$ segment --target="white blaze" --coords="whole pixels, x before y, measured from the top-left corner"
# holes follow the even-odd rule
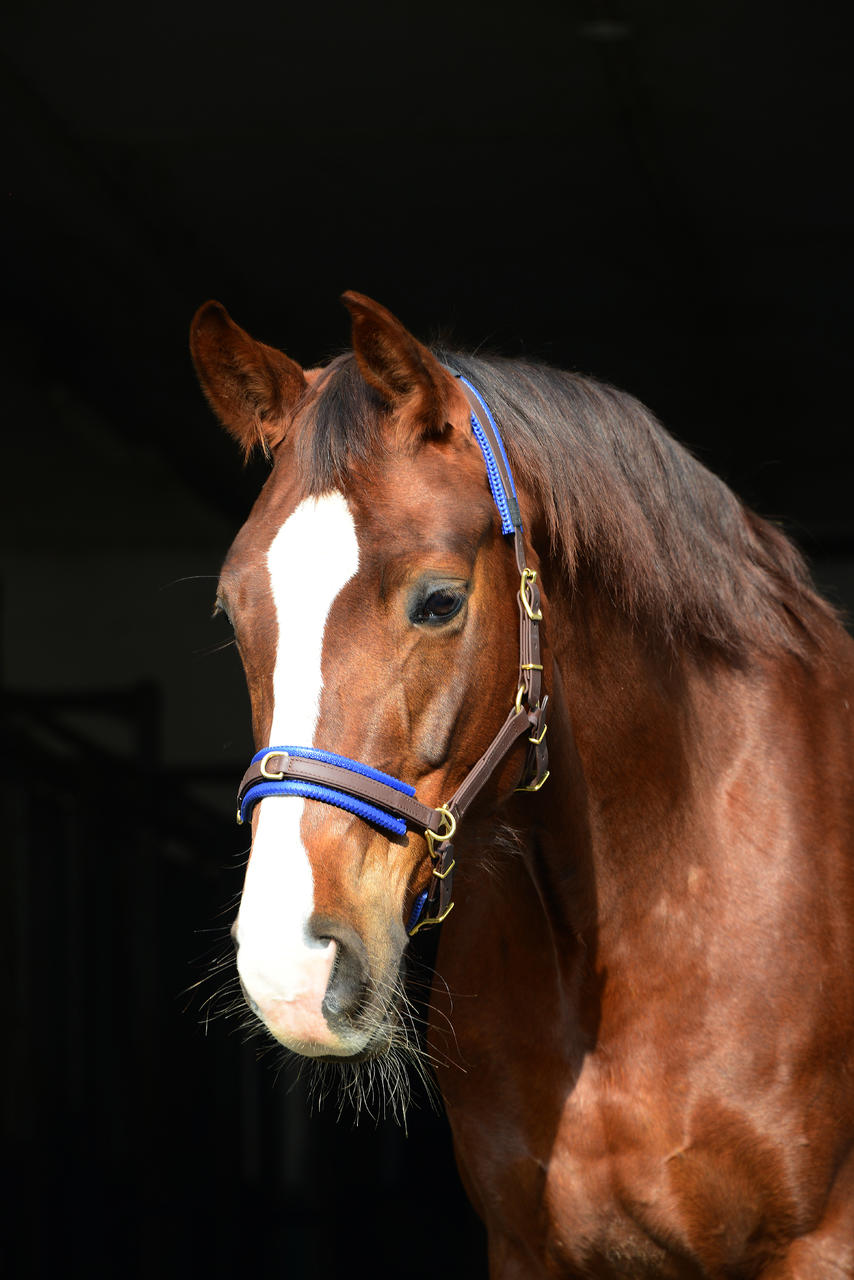
[[[279,1038],[303,1042],[329,1034],[320,1010],[335,952],[335,944],[310,937],[307,923],[315,907],[311,865],[301,839],[300,824],[305,802],[299,797],[271,797],[261,802],[238,918],[238,967],[244,986]],[[354,523],[343,495],[337,492],[303,501],[277,533],[266,555],[278,628],[273,687],[272,746],[313,744],[322,687],[321,656],[326,621],[335,598],[358,570],[358,547]]]

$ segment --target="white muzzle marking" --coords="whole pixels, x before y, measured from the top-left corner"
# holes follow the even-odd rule
[[[338,948],[334,941],[314,938],[307,925],[314,910],[314,885],[310,861],[299,832],[305,801],[297,797],[270,797],[260,802],[237,924],[238,970],[245,990],[270,1030],[281,1042],[305,1055],[354,1052],[329,1029],[321,1009]],[[322,688],[321,655],[326,622],[337,595],[358,570],[358,547],[354,522],[342,493],[336,492],[302,502],[277,533],[266,555],[278,628],[277,648],[273,678],[273,711],[270,746],[313,745]],[[303,571],[310,558],[310,572]]]

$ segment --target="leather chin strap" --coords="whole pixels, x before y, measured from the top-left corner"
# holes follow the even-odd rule
[[[255,803],[268,795],[297,794],[334,804],[402,835],[408,827],[423,831],[434,866],[430,886],[416,902],[407,928],[411,937],[426,926],[441,924],[453,908],[452,891],[454,865],[453,838],[463,817],[511,748],[525,735],[529,744],[518,791],[539,791],[549,775],[546,740],[548,696],[543,696],[539,625],[542,618],[536,572],[527,568],[525,543],[513,482],[498,433],[485,402],[460,374],[455,374],[470,405],[473,421],[486,439],[486,448],[479,438],[490,475],[490,482],[506,531],[512,533],[520,584],[517,601],[519,610],[519,682],[515,703],[495,737],[448,802],[435,809],[418,801],[411,787],[358,762],[313,749],[273,747],[258,753],[242,778],[238,792],[237,822],[247,819]]]

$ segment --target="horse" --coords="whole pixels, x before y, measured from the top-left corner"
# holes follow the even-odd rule
[[[594,379],[519,360],[428,348],[380,304],[351,291],[352,350],[313,370],[248,335],[213,301],[196,313],[191,352],[209,405],[246,454],[262,450],[272,469],[222,568],[216,606],[229,616],[246,673],[257,753],[241,784],[239,817],[251,824],[251,850],[233,936],[244,999],[275,1040],[320,1070],[397,1079],[389,1064],[422,1054],[442,1094],[463,1186],[486,1226],[491,1277],[754,1277],[783,1280],[854,1276],[854,794],[851,765],[854,645],[783,532],[752,512],[630,396]],[[433,940],[427,1026],[420,1049],[405,978]]]

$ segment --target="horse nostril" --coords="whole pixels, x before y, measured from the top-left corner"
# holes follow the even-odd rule
[[[369,972],[365,948],[358,936],[344,925],[328,931],[323,936],[329,937],[337,943],[337,954],[322,1005],[322,1012],[329,1022],[356,1018],[364,1004],[368,984]]]

